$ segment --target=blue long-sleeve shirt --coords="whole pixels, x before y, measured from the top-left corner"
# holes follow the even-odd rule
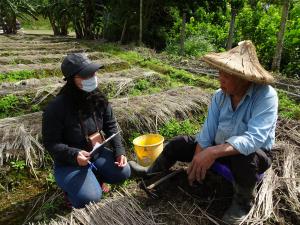
[[[267,85],[252,84],[234,111],[232,107],[231,99],[229,95],[224,93],[221,89],[217,90],[213,97],[208,111],[208,115],[201,131],[196,136],[196,140],[200,146],[204,149],[210,146],[227,143],[231,145],[242,154],[248,155],[259,149],[271,150],[275,140],[275,130],[277,118],[278,106],[278,99],[276,91],[271,86]]]

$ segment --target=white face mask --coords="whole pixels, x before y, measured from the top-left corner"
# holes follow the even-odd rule
[[[90,78],[85,80],[82,80],[82,87],[81,89],[87,92],[90,92],[96,89],[98,85],[97,78],[97,76],[94,76]]]

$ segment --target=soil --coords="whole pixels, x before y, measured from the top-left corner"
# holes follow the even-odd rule
[[[148,190],[146,187],[156,181],[161,177],[167,175],[167,173],[162,174],[146,179],[141,179],[137,180],[139,186],[136,190],[134,197],[142,203],[145,209],[151,211],[158,222],[163,222],[167,224],[215,224],[208,220],[206,215],[219,222],[226,209],[229,207],[233,193],[232,184],[212,172],[208,173],[205,180],[201,183],[195,183],[192,187],[188,183],[187,176],[185,171],[181,171],[181,172],[152,189]],[[174,166],[172,170],[179,170],[183,168],[181,163],[181,165]]]

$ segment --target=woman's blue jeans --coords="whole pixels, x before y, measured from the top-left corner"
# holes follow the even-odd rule
[[[114,164],[115,160],[113,152],[107,148],[103,148],[97,157],[93,162],[97,170],[91,169],[89,165],[83,167],[79,166],[68,166],[55,164],[54,173],[55,179],[58,185],[63,191],[67,193],[68,198],[73,206],[76,208],[82,208],[87,204],[91,202],[99,202],[102,196],[102,190],[98,180],[108,183],[112,184],[121,182],[126,179],[130,177],[131,172],[128,164],[123,168],[119,168]]]

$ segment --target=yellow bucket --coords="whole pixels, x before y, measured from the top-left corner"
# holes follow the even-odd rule
[[[133,140],[134,148],[134,150],[136,154],[138,163],[143,166],[147,166],[151,165],[160,154],[162,152],[163,148],[164,137],[158,134],[148,134],[137,137]]]

